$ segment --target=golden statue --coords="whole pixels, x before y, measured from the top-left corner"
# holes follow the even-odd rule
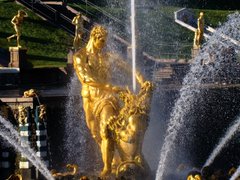
[[[13,17],[11,21],[12,25],[13,24],[15,32],[17,33],[12,35],[8,37],[7,36],[7,40],[10,42],[11,39],[15,37],[17,37],[17,47],[21,47],[20,44],[21,28],[21,26],[25,17],[29,17],[28,16],[26,12],[22,10],[18,10],[18,14]]]
[[[18,120],[19,124],[26,124],[27,122],[27,109],[23,106],[18,106]]]
[[[189,175],[187,178],[187,180],[202,180],[201,175],[194,175],[196,176],[192,175]]]
[[[9,175],[11,176],[6,179],[7,180],[23,180],[22,176],[19,174],[11,174],[13,175]]]
[[[118,170],[122,172],[124,168],[127,169],[127,164],[134,164],[138,166],[142,169],[147,167],[141,153],[141,147],[145,131],[147,127],[147,122],[152,89],[152,84],[148,81],[144,80],[140,73],[136,73],[136,77],[141,87],[139,94],[135,95],[128,90],[110,84],[110,79],[111,75],[109,58],[113,59],[115,64],[126,70],[126,63],[118,61],[120,60],[115,54],[103,52],[103,49],[106,43],[107,36],[107,32],[105,28],[101,26],[95,26],[90,33],[90,39],[85,47],[76,52],[73,57],[74,67],[78,77],[82,85],[82,89],[81,93],[83,101],[83,106],[85,113],[85,117],[87,125],[91,132],[92,136],[100,146],[104,166],[100,176],[108,176],[113,171],[112,167],[113,157],[116,156],[116,149],[121,159]]]
[[[204,30],[204,13],[202,12],[201,11],[197,22],[197,30],[195,32],[194,41],[194,45],[193,45],[195,49],[199,49],[203,40]]]
[[[39,108],[39,120],[42,124],[44,121],[45,119],[46,121],[46,105],[40,105]]]
[[[228,174],[230,177],[235,173],[237,169],[234,167],[233,167],[229,169]]]
[[[78,166],[74,164],[67,164],[66,166],[68,171],[63,173],[57,172],[55,170],[51,170],[52,176],[55,177],[60,177],[73,176],[77,175],[79,173]]]
[[[27,98],[28,97],[37,97],[38,96],[38,92],[34,89],[30,89],[26,91],[24,91],[24,93],[23,97]]]
[[[73,18],[72,23],[74,26],[75,24],[75,35],[73,43],[73,47],[76,51],[77,50],[80,48],[81,44],[82,37],[83,33],[83,19],[81,14],[79,13]]]
[[[121,158],[121,162],[118,166],[116,173],[117,178],[122,176],[120,175],[125,173],[129,167],[134,166],[134,170],[142,176],[147,175],[149,168],[142,154],[142,145],[144,137],[145,132],[148,126],[149,119],[150,105],[152,94],[153,88],[153,84],[148,81],[144,81],[142,77],[138,78],[139,76],[137,74],[137,79],[141,87],[139,93],[135,95],[129,90],[120,93],[120,97],[124,104],[119,113],[118,116],[114,116],[110,118],[108,122],[108,126],[115,138],[116,146],[119,154]],[[136,179],[135,173],[134,175],[133,179]]]

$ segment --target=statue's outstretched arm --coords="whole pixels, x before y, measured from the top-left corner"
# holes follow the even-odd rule
[[[75,25],[76,25],[76,17],[74,17],[72,21],[72,24]]]

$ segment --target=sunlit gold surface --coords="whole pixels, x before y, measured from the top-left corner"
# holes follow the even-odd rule
[[[23,22],[24,18],[28,16],[26,12],[22,10],[18,10],[18,14],[13,17],[11,21],[11,22],[13,25],[14,29],[16,33],[17,34],[14,34],[12,35],[7,38],[9,42],[12,38],[15,38],[16,36],[17,40],[17,47],[21,47],[20,42],[21,30],[21,26]]]
[[[107,31],[101,26],[95,26],[91,32],[89,41],[87,45],[74,54],[74,67],[78,77],[82,85],[82,90],[81,94],[83,99],[83,106],[85,113],[85,117],[87,125],[90,130],[93,137],[100,146],[104,165],[101,175],[105,176],[112,172],[112,163],[114,155],[116,151],[119,153],[122,163],[126,161],[133,161],[140,166],[146,167],[141,152],[143,138],[148,122],[149,103],[151,98],[152,85],[149,81],[145,81],[139,72],[135,75],[141,87],[140,92],[136,95],[125,89],[110,84],[109,78],[111,77],[110,65],[108,59],[111,58],[116,59],[116,65],[117,65],[126,70],[126,63],[120,63],[117,55],[103,52],[103,49],[106,43]]]
[[[21,175],[19,174],[13,174],[7,179],[5,180],[23,180]]]
[[[187,180],[202,180],[202,179],[200,175],[194,175],[196,176],[190,175],[187,177]]]
[[[42,123],[46,118],[46,106],[44,105],[40,105],[39,108],[39,119]]]
[[[24,93],[23,97],[36,97],[38,93],[37,92],[35,89],[30,89],[26,91],[24,91]]]
[[[148,126],[148,116],[150,109],[150,103],[152,95],[153,85],[148,81],[144,81],[141,85],[141,89],[138,94],[132,94],[129,90],[120,94],[120,98],[123,100],[124,104],[119,113],[118,116],[110,118],[108,124],[110,128],[114,135],[117,149],[122,161],[117,170],[117,177],[119,172],[125,171],[129,164],[134,164],[144,171],[148,171],[149,168],[143,157],[142,152],[142,145],[145,132]]]
[[[79,49],[81,45],[81,43],[83,32],[83,17],[82,19],[81,14],[78,14],[73,18],[72,23],[73,24],[75,25],[75,35],[73,43],[73,46],[75,50]]]
[[[26,124],[27,122],[27,109],[23,106],[18,106],[18,120],[19,124]]]
[[[68,171],[63,173],[57,172],[54,171],[56,170],[52,170],[51,172],[53,177],[60,177],[73,176],[77,174],[78,174],[78,166],[74,164],[67,164],[66,166]]]
[[[197,22],[197,30],[195,32],[194,41],[194,45],[193,45],[195,49],[199,49],[203,40],[204,28],[204,13],[202,12],[201,11],[198,19]]]

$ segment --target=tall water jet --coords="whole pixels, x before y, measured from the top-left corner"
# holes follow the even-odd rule
[[[136,40],[135,23],[135,0],[131,0],[131,46],[132,62],[132,70],[133,86],[133,91],[136,92],[136,80],[135,76],[136,72]]]
[[[232,126],[230,126],[225,134],[220,140],[218,144],[214,149],[205,163],[203,167],[208,166],[213,162],[216,157],[221,151],[229,142],[235,134],[239,131],[240,123],[240,117],[238,117],[235,121]]]
[[[4,139],[8,141],[12,146],[32,163],[42,174],[46,179],[50,180],[54,180],[54,179],[49,171],[46,166],[40,159],[36,154],[36,152],[32,149],[30,147],[27,142],[26,142],[22,139],[21,138],[17,131],[14,128],[11,123],[10,123],[0,116],[0,122],[2,125],[0,132],[0,136]]]
[[[240,38],[238,30],[236,27],[236,24],[240,24],[240,18],[239,13],[235,13],[229,17],[228,21],[212,35],[207,43],[203,47],[199,54],[191,65],[190,70],[183,80],[182,87],[179,93],[180,93],[179,98],[176,102],[171,114],[166,134],[160,155],[160,160],[156,176],[156,180],[162,180],[168,162],[167,160],[171,151],[174,147],[175,140],[184,123],[191,123],[189,122],[184,122],[186,113],[190,111],[194,103],[195,98],[200,94],[200,87],[204,78],[212,78],[213,82],[215,76],[218,72],[222,62],[223,61],[230,56],[227,52],[230,47],[240,48],[235,46],[231,42],[223,41],[221,35],[226,34],[233,39],[239,40]],[[201,62],[205,63],[203,66]],[[186,133],[187,129],[183,132]]]

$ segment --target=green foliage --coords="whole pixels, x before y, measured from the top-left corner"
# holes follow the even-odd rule
[[[0,47],[3,48],[8,49],[9,46],[16,46],[16,39],[12,39],[10,43],[5,39],[9,36],[15,33],[11,21],[12,17],[17,14],[18,9],[24,9],[28,13],[28,17],[25,20],[22,25],[22,35],[20,41],[21,46],[28,48],[28,60],[32,67],[52,67],[65,66],[67,57],[68,49],[71,45],[72,37],[64,31],[59,28],[52,25],[46,21],[42,20],[42,19],[23,7],[12,2],[0,2],[0,13],[1,11],[0,18]]]
[[[232,13],[234,13],[234,11],[224,10],[208,10],[198,9],[194,9],[195,16],[198,17],[200,12],[204,12],[204,15],[205,23],[210,26],[215,28],[217,27],[227,20],[227,16]]]
[[[194,34],[190,31],[186,29],[175,23],[174,18],[174,11],[176,11],[180,8],[169,6],[159,6],[159,7],[148,11],[147,13],[143,11],[138,13],[138,24],[140,35],[140,42],[142,43],[143,49],[151,55],[155,57],[162,58],[186,58],[190,57],[193,38]]]
[[[138,9],[137,14],[137,25],[139,29],[139,34],[138,38],[143,50],[151,55],[155,57],[166,58],[175,58],[179,59],[184,58],[191,58],[191,49],[193,45],[194,32],[191,31],[181,26],[174,21],[174,12],[180,9],[179,7],[169,6],[160,6],[153,9],[145,10]],[[205,10],[193,9],[196,19],[199,15],[200,10],[205,12],[205,23],[215,28],[219,26],[219,24],[223,23],[227,20],[227,16],[234,11],[214,10]]]
[[[142,50],[155,57],[166,58],[190,58],[191,54],[191,49],[193,44],[194,32],[191,31],[175,23],[174,18],[174,12],[180,9],[180,7],[172,6],[164,6],[160,5],[153,8],[136,8],[137,13],[136,13],[138,33],[138,45]],[[116,7],[100,7],[100,10],[107,12],[113,16],[121,20],[125,23],[125,27],[122,26],[118,28],[118,24],[113,22],[114,23],[109,23],[111,29],[117,29],[116,32],[124,38],[129,40],[130,33],[129,31],[130,27],[130,23],[129,18],[130,14],[129,12],[131,8],[124,6],[122,8]],[[213,10],[209,10],[191,9],[195,14],[196,19],[199,15],[200,10],[205,12],[205,20],[206,24],[211,26],[214,28],[219,26],[219,24],[225,22],[228,14],[233,11]],[[104,17],[94,8],[83,5],[79,5],[83,9],[85,9],[94,15],[98,14],[96,21],[104,22]],[[75,4],[76,8],[78,5]]]
[[[174,11],[178,10],[178,7],[162,5],[147,9],[141,8],[137,8],[137,14],[138,42],[138,46],[146,52],[155,57],[166,58],[181,58],[190,57],[193,41],[194,33],[182,27],[174,22]],[[29,17],[23,22],[21,43],[23,47],[28,47],[28,61],[35,67],[56,67],[65,65],[68,49],[72,44],[72,37],[62,30],[53,26],[27,10]],[[121,20],[124,24],[124,26],[120,25],[115,22],[105,23],[108,22],[99,12],[96,8],[91,7],[80,4],[70,3],[70,5],[80,11],[90,12],[94,21],[107,24],[124,38],[129,40],[129,27],[130,27],[128,7],[125,6],[121,8],[119,6],[111,7],[99,7],[101,11],[103,11]],[[6,0],[0,0],[0,46],[6,49],[10,46],[15,46],[17,41],[13,40],[10,44],[6,40],[7,37],[15,32],[10,22],[13,16],[16,14],[18,9],[23,9],[23,7],[15,4]],[[220,23],[225,22],[228,14],[233,11],[212,10],[192,9],[197,18],[200,11],[205,11],[205,23],[213,27],[217,27]]]
[[[179,6],[196,9],[204,9],[227,10],[239,10],[240,8],[240,1],[238,0],[170,0],[172,1],[166,0],[158,0],[158,2],[160,2],[162,4],[174,6]]]

